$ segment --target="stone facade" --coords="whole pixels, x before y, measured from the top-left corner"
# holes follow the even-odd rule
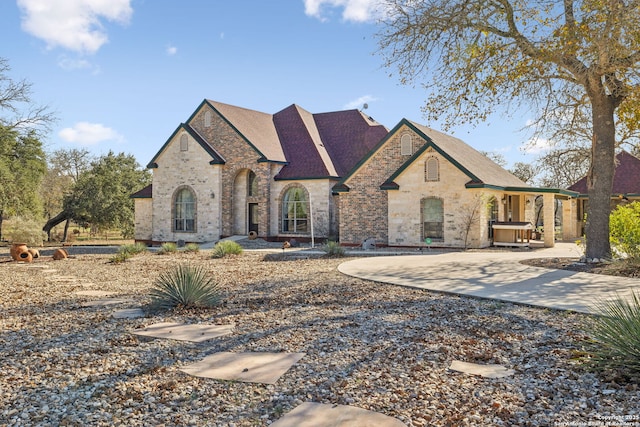
[[[360,245],[364,240],[373,238],[378,245],[424,247],[427,234],[424,229],[423,207],[426,200],[436,199],[442,208],[441,237],[429,240],[435,246],[480,248],[492,245],[490,221],[530,221],[533,217],[532,196],[525,194],[508,194],[491,186],[475,188],[467,186],[470,181],[469,172],[436,149],[420,134],[414,131],[411,126],[401,125],[393,130],[372,155],[341,183],[349,189],[341,188],[338,198],[340,202],[339,222],[340,242],[345,245]],[[438,166],[434,175],[427,174],[427,161]],[[393,176],[393,182],[384,182]],[[495,208],[492,219],[492,204]]]
[[[404,126],[390,136],[374,154],[358,169],[357,173],[349,177],[346,182],[350,191],[339,193],[340,205],[340,214],[339,226],[341,243],[347,245],[360,245],[364,240],[372,238],[382,244],[386,244],[389,240],[388,191],[380,189],[385,179],[402,166],[419,145],[414,143],[409,154],[401,154],[401,136],[407,134],[412,135],[412,140],[416,141],[417,135],[410,129]]]

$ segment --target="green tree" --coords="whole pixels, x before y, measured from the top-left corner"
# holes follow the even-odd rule
[[[500,105],[509,107],[528,106],[538,113],[542,125],[548,117],[561,117],[578,108],[585,108],[590,112],[591,136],[591,163],[588,173],[589,212],[586,227],[587,242],[586,256],[590,258],[610,258],[609,228],[610,196],[613,182],[616,139],[615,113],[619,107],[628,113],[630,125],[640,114],[625,104],[640,98],[638,67],[640,60],[640,5],[638,0],[567,0],[559,1],[537,0],[417,0],[389,0],[389,15],[379,36],[381,49],[388,67],[397,67],[403,83],[410,83],[424,76],[432,78],[424,84],[429,94],[424,110],[429,119],[436,119],[444,112],[445,128],[463,122],[476,123],[486,119]]]
[[[55,151],[48,156],[48,166],[46,174],[41,187],[41,196],[43,201],[45,218],[49,220],[57,213],[63,210],[64,202],[64,198],[71,193],[81,174],[89,169],[91,162],[93,158],[88,149],[60,149]],[[66,241],[70,219],[66,218],[62,241]]]
[[[46,169],[46,158],[40,140],[35,136],[35,132],[29,132],[23,135],[12,129],[0,126],[0,239],[2,235],[2,225],[4,216],[19,215],[24,217],[39,218],[42,214],[42,204],[39,194],[39,188]]]
[[[72,192],[65,197],[63,211],[55,217],[47,221],[43,230],[48,233],[52,227],[68,219],[87,222],[94,226],[108,228],[119,228],[125,237],[132,237],[134,228],[134,202],[130,197],[134,192],[148,185],[151,181],[150,173],[139,165],[133,156],[122,153],[116,154],[110,152],[91,163],[91,167],[87,171],[80,173]]]
[[[40,140],[44,133],[55,119],[54,115],[49,111],[48,107],[36,105],[31,98],[32,85],[25,80],[15,80],[9,76],[10,69],[8,61],[4,58],[0,58],[0,238],[2,238],[2,222],[5,215],[28,212],[28,216],[41,214],[41,207],[36,190],[40,184],[44,171],[43,167],[44,155]]]

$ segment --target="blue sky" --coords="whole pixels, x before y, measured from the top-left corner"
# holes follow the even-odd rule
[[[45,143],[48,150],[63,148],[86,148],[97,155],[112,151],[133,154],[141,165],[146,165],[179,124],[185,121],[205,98],[273,114],[294,103],[313,113],[319,113],[368,106],[366,113],[390,129],[404,117],[440,130],[439,123],[427,123],[421,112],[426,95],[420,88],[401,86],[382,65],[382,57],[376,53],[376,0],[298,0],[276,1],[254,0],[2,0],[0,4],[0,56],[8,60],[11,67],[10,78],[29,80],[33,85],[33,100],[48,105],[59,118]],[[530,118],[525,115],[508,119],[498,116],[475,128],[461,127],[448,131],[479,150],[501,153],[509,163],[534,160],[538,153],[525,153],[522,148],[528,136],[520,130]]]

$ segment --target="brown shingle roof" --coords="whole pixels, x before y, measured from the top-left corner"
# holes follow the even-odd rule
[[[616,155],[616,166],[614,174],[614,179],[612,191],[612,195],[636,194],[640,194],[640,159],[639,159],[625,151],[622,151]],[[567,189],[583,194],[587,194],[587,178],[583,177]]]
[[[351,110],[313,114],[294,104],[272,115],[214,101],[206,100],[214,108],[264,156],[263,160],[286,163],[275,179],[305,179],[335,177],[339,178],[345,174],[388,133],[388,129],[356,110]]]
[[[285,162],[286,158],[282,149],[274,123],[273,116],[269,114],[214,101],[208,99],[208,103],[214,108],[233,126],[264,156],[265,160],[277,162]]]
[[[416,123],[410,122],[419,130],[431,139],[435,145],[450,156],[456,162],[470,173],[478,179],[472,179],[478,184],[493,185],[503,187],[528,187],[530,186],[494,162],[486,156],[459,139]]]

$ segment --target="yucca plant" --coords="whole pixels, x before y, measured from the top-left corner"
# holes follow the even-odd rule
[[[633,292],[630,300],[618,296],[616,299],[598,303],[596,306],[599,316],[594,319],[592,334],[594,341],[592,351],[593,360],[597,365],[605,367],[624,368],[640,373],[640,294]]]
[[[332,241],[327,241],[327,242],[323,247],[324,252],[329,256],[334,257],[341,257],[345,255],[345,250],[338,242]]]
[[[185,265],[180,265],[165,272],[160,275],[155,285],[150,291],[151,303],[152,307],[156,309],[170,309],[178,307],[182,308],[205,307],[211,307],[219,303],[221,296],[221,291],[219,286],[212,277],[208,276],[204,268],[199,266]]]
[[[214,247],[212,256],[215,258],[221,258],[227,255],[238,255],[243,252],[243,248],[237,243],[233,241],[229,240],[225,240],[223,241],[219,241]]]
[[[196,243],[187,243],[184,248],[184,252],[196,253],[199,252],[200,248],[198,244]]]
[[[163,255],[177,252],[177,244],[172,242],[167,242],[162,244],[158,253],[159,254]]]

